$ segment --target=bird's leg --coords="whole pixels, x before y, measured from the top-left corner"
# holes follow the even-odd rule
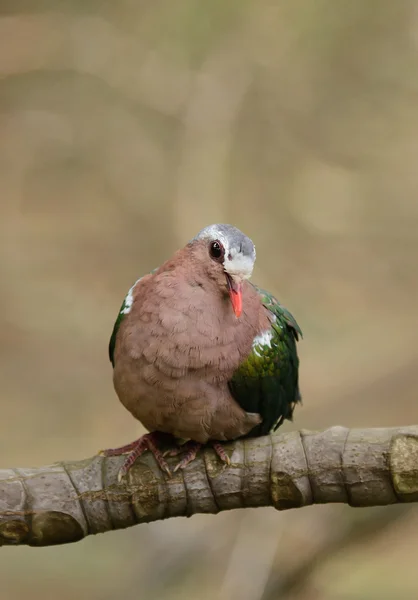
[[[138,443],[138,440],[135,440],[135,441],[120,447],[107,449],[106,450],[102,450],[98,453],[106,456],[119,456],[123,454],[125,454],[131,451],[135,448]]]
[[[177,446],[173,448],[170,448],[164,451],[163,456],[175,457],[185,452],[190,449],[190,447],[194,445],[196,443],[191,440],[188,440],[184,442],[182,442],[177,439],[176,438],[176,442]]]
[[[215,442],[211,442],[212,447],[216,454],[222,462],[226,463],[226,465],[230,466],[231,462],[231,461],[228,455],[222,445],[218,442],[214,441]]]
[[[115,448],[102,451],[100,452],[105,456],[118,456],[124,454],[128,454],[128,455],[121,468],[118,475],[118,481],[120,481],[128,472],[137,459],[148,449],[153,455],[160,468],[171,477],[171,471],[161,452],[156,445],[160,440],[160,436],[158,432],[152,432],[142,436],[137,440],[119,448]]]
[[[187,465],[195,459],[199,450],[205,445],[200,443],[191,441],[187,442],[187,446],[188,450],[181,460],[174,469],[174,473],[175,472],[180,469],[184,469]],[[220,443],[215,441],[208,442],[208,447],[212,447],[219,459],[227,465],[229,466],[231,462],[229,457]],[[170,451],[169,454],[171,456],[176,456],[181,452],[186,449],[183,447]]]
[[[183,469],[191,462],[196,458],[198,452],[202,446],[202,444],[197,442],[189,441],[191,442],[187,442],[187,448],[188,448],[180,462],[176,465],[173,471],[176,472],[180,469]],[[178,454],[186,449],[179,448]],[[175,452],[177,449],[172,451]]]

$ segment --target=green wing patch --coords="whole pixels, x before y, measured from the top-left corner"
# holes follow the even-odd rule
[[[124,299],[113,328],[112,334],[110,339],[108,348],[109,358],[111,362],[114,368],[114,353],[116,342],[117,334],[121,323],[125,317],[130,311],[132,306],[133,300],[133,291],[136,285],[141,279],[140,277],[134,284],[130,289]]]
[[[296,348],[296,342],[302,334],[301,329],[291,313],[278,302],[276,298],[266,291],[254,286],[260,295],[264,306],[271,312],[272,327],[254,339],[252,352],[246,360],[234,374],[229,384],[232,395],[244,410],[260,414],[263,420],[261,424],[254,428],[247,436],[251,437],[265,435],[279,427],[285,419],[292,419],[294,405],[301,399],[299,391],[298,378],[298,371],[299,361]]]
[[[118,316],[114,325],[111,337],[109,342],[108,351],[110,361],[114,368],[114,354],[117,336],[118,331],[121,323],[125,317],[130,311],[132,306],[133,300],[133,291],[136,285],[140,282],[143,276],[136,281],[130,289],[125,297],[121,307],[119,311]],[[149,273],[151,274],[155,273],[158,270],[158,266]]]
[[[263,305],[274,314],[278,317],[282,318],[288,326],[293,330],[296,341],[300,340],[299,339],[299,335],[302,339],[303,335],[302,332],[296,320],[290,312],[286,308],[282,306],[276,298],[271,294],[265,290],[253,284],[252,285],[257,291],[261,297]]]

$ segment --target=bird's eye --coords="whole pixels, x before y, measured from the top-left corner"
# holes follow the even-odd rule
[[[224,248],[222,244],[218,241],[216,240],[212,242],[211,242],[209,250],[210,256],[215,260],[219,261],[223,258],[224,254]]]

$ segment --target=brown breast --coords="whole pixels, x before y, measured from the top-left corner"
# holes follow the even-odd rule
[[[123,404],[149,429],[157,429],[198,439],[216,435],[218,439],[230,439],[251,425],[245,421],[247,417],[230,395],[227,384],[235,370],[250,353],[254,337],[269,326],[269,319],[254,288],[246,281],[243,287],[243,312],[240,318],[235,317],[225,285],[221,287],[216,278],[208,277],[187,254],[187,246],[154,275],[142,280],[134,289],[134,301],[131,311],[121,324],[115,350],[115,388]],[[233,432],[228,436],[222,432],[222,421],[229,418],[232,422],[224,424]],[[216,431],[209,429],[212,421],[218,423]],[[199,428],[206,430],[201,436]],[[220,418],[215,419],[215,412]]]

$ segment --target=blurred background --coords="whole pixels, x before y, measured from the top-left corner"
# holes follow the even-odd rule
[[[143,431],[118,402],[112,384],[106,346],[123,297],[137,277],[160,264],[204,226],[213,222],[232,222],[252,237],[258,249],[254,281],[275,293],[297,318],[306,336],[300,346],[303,405],[284,429],[302,428],[394,426],[418,423],[418,266],[418,4],[410,0],[210,0],[119,0],[0,0],[0,332],[0,467],[41,465],[63,459],[78,459],[133,440]],[[2,548],[0,564],[0,600],[55,598],[178,600],[192,598],[255,600],[289,599],[310,600],[417,599],[418,510],[412,506],[362,510],[334,505],[278,513],[269,508],[156,523],[92,538],[77,544],[44,549]]]

